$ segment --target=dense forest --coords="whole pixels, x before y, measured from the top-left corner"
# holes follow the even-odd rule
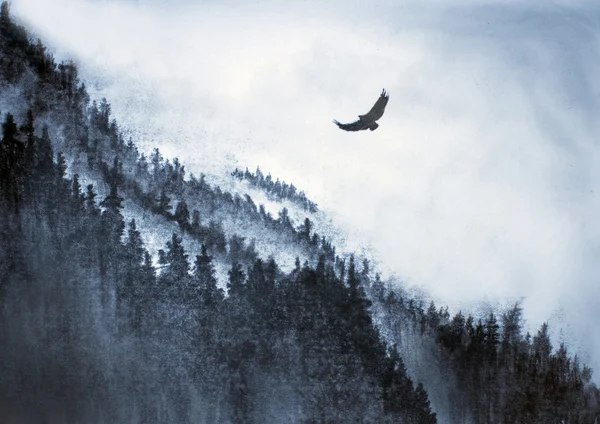
[[[521,305],[481,317],[450,312],[407,294],[400,286],[382,280],[366,258],[340,253],[307,216],[300,224],[293,222],[284,207],[275,218],[249,196],[233,195],[207,183],[204,175],[189,175],[177,158],[165,159],[157,147],[147,158],[131,139],[125,142],[106,100],[92,102],[73,62],[57,63],[40,40],[31,40],[26,30],[12,20],[7,3],[2,4],[0,21],[0,95],[11,110],[3,110],[0,155],[0,371],[0,422],[165,423],[436,423],[594,423],[600,416],[600,392],[591,380],[592,372],[562,345],[554,349],[545,323],[535,335],[523,334]],[[316,206],[289,184],[263,186],[258,172],[241,174],[281,200],[290,200],[309,213]],[[295,265],[287,270],[265,248],[271,244],[296,256]],[[165,238],[155,250],[145,242],[150,234]],[[218,279],[216,267],[226,267],[226,279]]]
[[[303,191],[298,191],[294,184],[288,184],[284,181],[279,181],[279,177],[274,181],[269,173],[266,178],[258,166],[256,172],[252,174],[247,167],[245,171],[241,171],[236,168],[231,175],[235,178],[248,181],[252,186],[263,189],[266,193],[270,194],[273,198],[280,200],[289,200],[300,205],[303,209],[315,213],[318,209],[317,204],[307,198]]]

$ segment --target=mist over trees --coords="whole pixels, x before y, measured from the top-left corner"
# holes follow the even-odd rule
[[[266,193],[279,200],[289,200],[299,205],[305,210],[313,213],[318,211],[317,204],[308,199],[303,191],[298,191],[294,184],[288,184],[284,181],[280,182],[278,177],[274,182],[270,174],[265,177],[258,166],[255,173],[250,173],[247,167],[244,172],[236,169],[230,174],[235,178],[241,180],[245,180],[249,182],[251,186],[263,189]]]
[[[441,422],[464,423],[592,423],[599,417],[600,393],[591,380],[592,371],[562,345],[553,349],[546,324],[535,334],[523,334],[520,305],[485,317],[475,317],[426,304],[382,280],[366,259],[340,255],[326,237],[319,234],[308,216],[300,223],[293,223],[285,207],[274,218],[248,196],[233,195],[207,183],[204,175],[186,175],[184,163],[164,157],[157,147],[149,156],[139,152],[133,140],[124,140],[106,99],[92,102],[73,62],[57,63],[39,40],[31,41],[25,29],[13,22],[6,1],[0,12],[0,92],[15,89],[20,95],[10,111],[3,111],[0,150],[0,420],[9,422],[162,423],[430,423]],[[258,172],[233,173],[282,200],[289,200],[311,213],[317,207],[291,184],[275,182]],[[248,227],[275,234],[278,249],[300,251],[293,269],[284,271],[273,256],[264,255],[242,231]],[[169,233],[154,251],[144,241],[144,234]],[[217,265],[228,269],[226,281],[218,280]],[[143,224],[150,215],[163,231]],[[435,384],[443,372],[452,387]],[[135,207],[142,215],[126,218]]]

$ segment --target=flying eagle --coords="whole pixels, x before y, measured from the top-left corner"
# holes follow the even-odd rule
[[[359,115],[359,120],[348,124],[343,124],[334,119],[333,122],[340,128],[347,131],[359,131],[368,129],[374,131],[379,125],[375,122],[383,116],[389,97],[384,88],[382,93],[374,105],[368,113],[364,115]]]

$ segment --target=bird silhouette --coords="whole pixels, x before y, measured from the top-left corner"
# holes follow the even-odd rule
[[[382,117],[389,99],[389,96],[384,88],[381,95],[368,113],[363,115],[359,115],[359,120],[351,123],[343,124],[334,119],[333,122],[341,129],[347,131],[359,131],[368,129],[373,131],[379,127],[376,121]]]

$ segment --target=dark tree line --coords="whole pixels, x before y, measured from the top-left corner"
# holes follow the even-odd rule
[[[193,260],[185,250],[180,236],[175,233],[158,254],[158,267],[144,246],[136,220],[124,222],[118,177],[112,179],[108,195],[98,200],[92,184],[83,191],[77,175],[67,179],[65,156],[53,153],[45,128],[37,138],[34,117],[19,131],[11,114],[5,116],[0,156],[3,183],[1,187],[2,234],[7,243],[0,266],[0,273],[11,277],[2,283],[0,342],[4,345],[0,405],[28,422],[111,418],[119,422],[188,422],[194,419],[209,422],[406,422],[419,423],[436,422],[423,387],[412,383],[395,348],[386,346],[372,322],[367,298],[352,256],[343,279],[336,274],[333,263],[323,255],[314,269],[307,263],[288,274],[281,272],[275,261],[256,259],[248,269],[234,263],[229,272],[228,297],[216,279],[213,260],[203,244]],[[34,329],[26,316],[33,316],[40,327]],[[201,413],[194,405],[203,405]]]
[[[112,166],[102,162],[98,165],[102,177],[106,184],[119,183],[125,192],[143,208],[178,224],[180,230],[206,246],[210,251],[231,262],[242,259],[244,263],[251,262],[258,257],[253,241],[246,242],[245,238],[233,234],[228,237],[225,233],[221,221],[213,219],[205,219],[224,211],[231,215],[239,215],[245,220],[255,220],[273,231],[299,243],[305,250],[308,256],[316,260],[320,254],[325,254],[328,259],[334,260],[336,256],[335,247],[323,236],[314,231],[312,221],[307,217],[302,224],[296,227],[284,207],[276,220],[267,212],[261,204],[258,208],[247,194],[243,200],[239,195],[232,196],[228,193],[222,193],[218,187],[212,189],[204,180],[202,175],[199,180],[193,176],[186,182],[183,178],[184,174],[182,166],[172,167],[168,160],[163,159],[159,149],[155,149],[151,166],[147,165],[143,155],[137,161],[134,176],[128,175],[119,156],[115,156]],[[187,204],[195,204],[197,208],[192,208]],[[181,188],[173,190],[173,184]],[[173,163],[179,164],[176,158]]]
[[[391,329],[393,339],[401,340],[413,334],[432,341],[432,351],[430,357],[440,362],[442,368],[451,370],[456,379],[455,390],[448,392],[448,419],[455,423],[471,422],[482,423],[594,423],[600,416],[600,392],[591,379],[592,371],[588,366],[581,364],[577,356],[570,356],[564,344],[553,350],[547,324],[543,324],[536,334],[523,333],[522,310],[518,303],[507,310],[498,314],[491,312],[486,316],[478,318],[458,312],[452,317],[446,308],[437,309],[432,301],[428,307],[389,288],[378,279],[370,286],[370,292],[382,315],[385,328]]]
[[[245,171],[238,170],[237,167],[231,174],[234,178],[247,181],[253,186],[261,189],[278,200],[288,200],[299,205],[305,210],[314,213],[318,211],[317,204],[308,199],[303,191],[298,191],[294,184],[288,184],[284,181],[280,182],[278,178],[274,181],[269,173],[266,177],[258,167],[255,173],[250,173],[247,167]]]

